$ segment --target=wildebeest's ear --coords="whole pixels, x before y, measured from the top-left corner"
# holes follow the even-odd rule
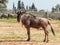
[[[26,10],[21,10],[21,14],[26,13]]]
[[[16,14],[19,14],[17,15],[21,14],[21,11],[17,11]]]

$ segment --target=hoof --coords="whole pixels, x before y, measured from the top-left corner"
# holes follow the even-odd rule
[[[27,41],[30,41],[30,39],[27,39]]]
[[[50,41],[48,40],[45,42],[48,43]]]
[[[46,40],[43,40],[44,43]]]

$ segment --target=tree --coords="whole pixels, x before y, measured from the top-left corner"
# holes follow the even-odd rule
[[[14,2],[13,4],[13,13],[17,12],[16,11],[16,8]]]
[[[9,0],[0,0],[0,3],[4,5],[6,7],[7,7],[6,4],[8,1]]]
[[[33,5],[29,7],[29,10],[32,11],[37,11],[37,9],[34,4],[34,3],[31,4]]]
[[[31,8],[34,9],[35,9],[35,6],[33,2]]]
[[[13,10],[15,7],[14,2],[13,4]]]
[[[58,3],[55,7],[57,8],[55,9],[60,8],[60,5]]]
[[[8,0],[0,0],[0,3],[4,3],[8,2]]]
[[[26,10],[29,10],[28,7],[29,6],[26,6]]]
[[[0,8],[1,12],[8,9],[6,9],[7,7],[6,2],[7,4],[8,0],[0,0]]]
[[[53,7],[52,8],[52,13],[55,11],[57,10]]]
[[[32,11],[32,9],[29,5],[29,11]]]
[[[24,9],[25,9],[24,4],[22,1],[21,8]]]
[[[18,3],[18,4],[17,8],[20,9],[21,9],[21,1],[19,0]]]

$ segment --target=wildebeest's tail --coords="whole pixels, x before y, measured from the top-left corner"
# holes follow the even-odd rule
[[[54,30],[51,25],[49,21],[48,22],[49,26],[50,24],[51,30],[52,32],[55,37],[55,33]]]

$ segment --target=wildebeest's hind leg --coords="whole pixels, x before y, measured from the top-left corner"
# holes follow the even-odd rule
[[[27,33],[28,37],[27,41],[31,40],[30,39],[30,27],[25,28],[27,29]]]
[[[46,28],[42,28],[44,29],[45,37],[43,41],[43,42],[47,41],[46,42],[50,41],[48,39],[48,30],[47,32]]]

